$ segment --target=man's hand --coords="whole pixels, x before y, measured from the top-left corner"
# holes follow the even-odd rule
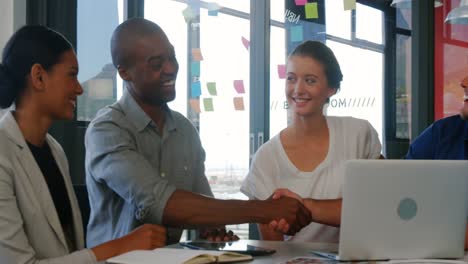
[[[281,223],[281,231],[286,230],[284,233],[289,235],[293,235],[311,222],[311,215],[309,211],[302,203],[302,202],[294,198],[292,198],[283,196],[276,199],[270,199],[265,201],[271,203],[274,208],[275,214],[271,221],[277,221],[279,226]],[[287,230],[283,225],[287,224]]]
[[[166,246],[166,229],[162,226],[149,224],[145,224],[137,228],[129,234],[122,237],[105,243],[95,247],[91,249],[95,256],[97,261],[102,261],[114,256],[119,255],[125,253],[129,251],[138,250],[151,250],[156,248]]]
[[[225,241],[234,241],[239,240],[239,237],[233,233],[234,232],[230,230],[227,232],[224,226],[220,228],[206,228],[198,230],[200,231],[199,237],[202,239],[206,239],[210,241],[218,242]]]
[[[271,230],[285,234],[289,232],[290,226],[286,220],[284,219],[280,219],[279,221],[275,220],[271,221],[268,225],[268,226]],[[302,197],[301,197],[297,194],[293,192],[288,189],[278,189],[276,190],[275,190],[271,197],[274,200],[278,199],[282,197],[288,197],[293,198],[304,204],[304,201]]]
[[[145,250],[151,250],[156,248],[166,246],[166,229],[162,226],[150,224],[145,224],[137,228],[127,235],[120,238],[119,241],[124,248],[122,251],[127,251],[140,249]]]

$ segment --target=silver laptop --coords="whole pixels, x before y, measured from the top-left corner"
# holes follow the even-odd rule
[[[465,230],[467,222],[468,194],[468,161],[403,160],[355,160],[346,162],[343,196],[339,251],[339,260],[374,260],[397,259],[442,258],[462,258],[464,254]]]

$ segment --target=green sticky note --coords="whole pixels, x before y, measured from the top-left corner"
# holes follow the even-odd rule
[[[215,82],[207,82],[207,86],[209,94],[213,96],[216,96],[217,95],[216,84]]]
[[[203,101],[205,112],[215,111],[214,110],[213,102],[212,98],[204,98]]]
[[[307,19],[313,19],[318,18],[318,12],[317,3],[308,3],[304,5],[305,11],[306,20]]]
[[[192,20],[195,16],[192,9],[191,10],[190,6],[186,6],[188,7],[182,11],[182,13],[186,22],[187,23],[191,21],[189,20]]]
[[[343,0],[344,8],[345,11],[350,10],[356,9],[356,0]]]

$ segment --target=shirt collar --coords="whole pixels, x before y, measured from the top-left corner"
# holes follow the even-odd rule
[[[119,102],[126,116],[128,116],[128,120],[137,128],[138,132],[140,132],[145,129],[149,125],[156,126],[152,120],[143,110],[138,104],[130,93],[124,88],[124,92]],[[175,124],[172,112],[166,104],[165,115],[165,126],[164,130],[171,131],[176,130],[176,124]]]

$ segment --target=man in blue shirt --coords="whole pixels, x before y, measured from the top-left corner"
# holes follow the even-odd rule
[[[406,159],[428,159],[451,160],[468,160],[468,75],[462,81],[460,85],[464,90],[464,104],[460,111],[460,115],[451,116],[437,121],[422,132],[414,141],[411,145],[406,155]]]
[[[417,137],[411,145],[406,155],[406,159],[422,159],[455,160],[468,160],[468,75],[462,81],[460,85],[464,92],[464,103],[459,115],[451,116],[437,121],[430,126]],[[468,250],[468,224],[465,239],[465,250]]]

